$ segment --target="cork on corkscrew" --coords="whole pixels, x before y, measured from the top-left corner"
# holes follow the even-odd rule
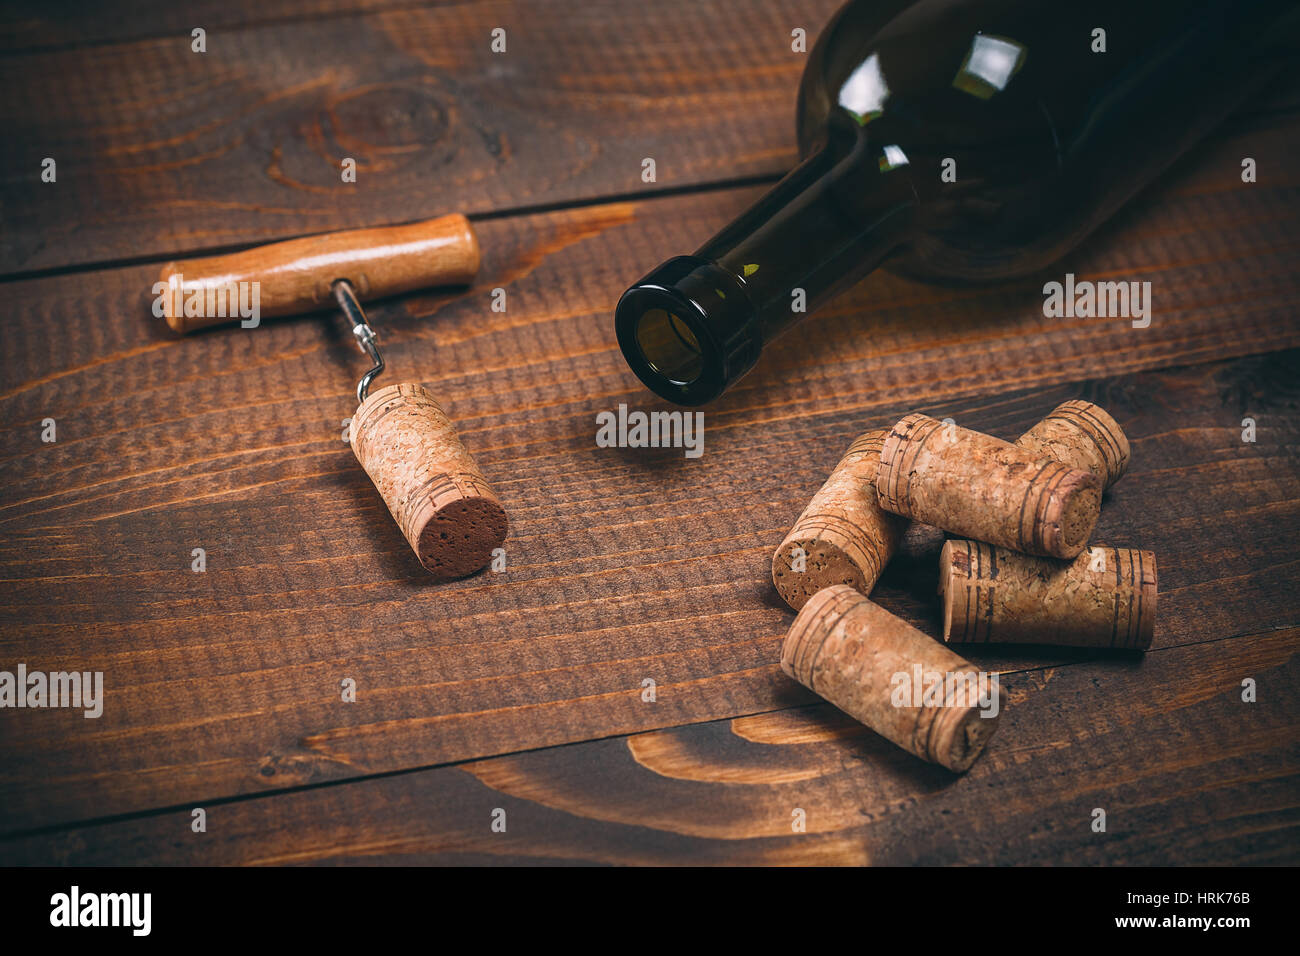
[[[230,320],[224,315],[205,315],[177,307],[184,301],[237,287],[237,283],[258,283],[262,315],[272,316],[319,309],[332,299],[347,318],[358,345],[373,363],[357,384],[358,407],[351,420],[348,442],[422,565],[437,579],[461,578],[486,566],[507,535],[507,519],[504,509],[440,405],[426,389],[412,382],[391,385],[370,393],[371,384],[386,367],[374,331],[361,307],[361,297],[377,298],[431,285],[468,283],[476,274],[481,256],[473,228],[463,215],[451,215],[404,226],[339,232],[280,243],[225,256],[166,264],[159,279],[177,294],[167,296],[164,316],[175,331],[183,333]]]

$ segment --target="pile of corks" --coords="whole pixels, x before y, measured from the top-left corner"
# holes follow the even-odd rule
[[[773,555],[772,579],[780,595],[799,613],[782,647],[781,667],[790,676],[912,754],[961,773],[970,767],[992,735],[1002,707],[982,706],[965,692],[980,675],[972,664],[867,598],[885,566],[898,549],[910,520],[935,527],[950,535],[940,553],[939,589],[944,643],[1009,642],[1101,648],[1146,649],[1153,638],[1157,588],[1155,558],[1151,552],[1087,544],[1100,513],[1102,495],[1126,470],[1131,448],[1121,428],[1104,409],[1083,400],[1062,403],[1014,444],[921,414],[910,414],[889,429],[870,430],[854,442]],[[923,673],[955,676],[929,705],[899,706],[901,676]]]

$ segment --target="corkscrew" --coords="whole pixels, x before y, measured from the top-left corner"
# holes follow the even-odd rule
[[[257,289],[258,319],[321,309],[333,300],[350,324],[352,335],[372,364],[356,385],[358,407],[349,424],[349,444],[423,566],[438,579],[461,577],[487,566],[504,541],[508,527],[504,509],[433,395],[417,383],[407,382],[370,389],[386,367],[376,333],[361,305],[362,298],[374,299],[432,285],[468,284],[477,273],[481,257],[475,231],[465,216],[454,214],[408,225],[336,232],[277,243],[222,256],[169,263],[162,268],[163,316],[174,331],[185,333],[240,317],[224,305],[250,287]],[[223,308],[207,308],[220,300]]]

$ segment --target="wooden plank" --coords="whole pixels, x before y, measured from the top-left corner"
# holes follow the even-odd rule
[[[1143,658],[1115,658],[1003,675],[1010,704],[986,753],[963,778],[911,757],[824,704],[507,756],[472,763],[205,807],[207,831],[193,833],[191,808],[0,842],[0,861],[9,864],[435,864],[538,863],[689,864],[1115,864],[1294,864],[1300,860],[1300,701],[1292,691],[1300,676],[1295,629],[1150,652]],[[1257,683],[1258,702],[1243,703],[1241,681],[1248,676]],[[1105,833],[1092,830],[1096,807],[1106,812]],[[805,811],[806,833],[791,828],[795,809]],[[491,828],[504,810],[505,833]]]
[[[900,400],[923,394],[914,387],[945,373],[943,387],[960,394],[976,385],[1037,384],[1292,346],[1297,247],[1291,210],[1300,198],[1300,173],[1287,159],[1300,144],[1300,120],[1274,117],[1192,154],[1049,275],[989,288],[937,289],[879,273],[823,310],[799,334],[788,337],[713,413],[766,408],[773,388],[782,407],[811,398],[849,408],[862,393],[897,387]],[[471,295],[457,297],[433,292],[375,308],[377,320],[407,349],[441,347],[435,363],[431,351],[415,357],[463,394],[444,346],[483,336],[477,347],[496,357],[489,374],[515,363],[531,378],[522,384],[517,369],[505,383],[483,376],[485,363],[463,362],[477,382],[528,387],[554,405],[576,380],[608,397],[627,391],[630,377],[612,347],[611,308],[629,281],[666,257],[691,248],[753,202],[760,189],[738,189],[687,197],[607,204],[481,223],[485,268]],[[83,396],[118,400],[125,381],[192,384],[218,370],[237,376],[250,365],[262,391],[307,366],[297,383],[338,384],[334,394],[347,395],[351,353],[329,322],[313,316],[275,322],[255,331],[273,342],[221,332],[178,343],[147,312],[159,262],[68,279],[58,277],[9,285],[9,302],[19,318],[8,326],[9,356],[0,371],[0,397],[20,403],[9,408],[20,419],[67,397],[67,388],[96,390]],[[1040,282],[1068,271],[1083,277],[1153,281],[1156,314],[1151,329],[1129,330],[1124,320],[1042,319]],[[201,400],[204,408],[225,396],[241,408],[244,382],[221,381]],[[488,290],[500,286],[511,292],[509,317],[486,311]],[[1239,182],[1240,156],[1257,157],[1264,178],[1252,186]],[[997,367],[1008,354],[1016,356],[1015,370]],[[860,379],[865,369],[874,376],[868,391]],[[514,400],[505,393],[494,409]]]
[[[113,705],[100,721],[32,712],[28,735],[0,739],[0,825],[8,830],[456,760],[763,710],[782,704],[771,661],[789,619],[767,583],[767,555],[854,435],[918,406],[1009,437],[1020,433],[1084,378],[1299,346],[1293,217],[1297,189],[1283,175],[1245,186],[1236,175],[1242,150],[1263,158],[1261,170],[1284,170],[1291,125],[1263,123],[1203,150],[1060,267],[1084,276],[1153,281],[1154,322],[1142,330],[1123,320],[1045,320],[1038,278],[991,289],[939,289],[880,274],[815,318],[707,414],[705,457],[594,448],[594,415],[622,403],[659,407],[635,382],[615,349],[609,311],[630,276],[715,230],[757,196],[755,188],[587,207],[483,222],[484,273],[470,292],[415,295],[373,308],[394,377],[420,378],[441,396],[512,514],[508,572],[431,588],[338,434],[362,361],[336,319],[316,315],[174,339],[148,313],[155,264],[9,283],[8,355],[0,370],[0,664],[105,670]],[[1116,488],[1098,537],[1160,551],[1165,597],[1160,646],[1295,624],[1292,556],[1297,490],[1293,354],[1085,387],[1120,417],[1139,449],[1133,476]],[[899,608],[923,626],[932,612],[924,576],[899,563],[885,581]],[[638,703],[645,676],[675,688],[653,712]],[[349,710],[336,702],[342,676],[360,680],[363,702]],[[1241,443],[1240,420],[1257,417],[1261,441]],[[208,550],[208,572],[190,573],[192,548]],[[56,445],[38,440],[45,417],[59,421]],[[1207,522],[1202,490],[1231,521]],[[490,290],[507,289],[507,312],[490,311]],[[16,769],[39,752],[40,774]]]
[[[731,396],[709,409],[705,459],[594,448],[592,416],[621,402],[659,407],[631,378],[614,349],[609,310],[625,284],[666,255],[689,250],[757,196],[753,188],[653,200],[650,193],[777,174],[791,162],[792,90],[803,60],[787,52],[791,3],[758,3],[741,31],[719,3],[570,9],[503,3],[421,9],[374,0],[278,8],[210,7],[214,58],[195,69],[180,11],[139,3],[116,25],[94,12],[71,37],[50,18],[10,42],[47,48],[0,57],[0,116],[6,118],[0,275],[114,262],[142,264],[7,283],[12,313],[0,379],[0,667],[104,669],[110,697],[99,721],[60,711],[7,712],[0,725],[0,832],[49,830],[0,843],[0,862],[568,861],[601,862],[1292,862],[1296,861],[1295,538],[1300,522],[1298,352],[1136,375],[1148,370],[1298,346],[1295,209],[1300,193],[1294,89],[1236,119],[1051,275],[1152,280],[1156,322],[1042,319],[1040,278],[992,289],[934,289],[879,275],[791,337]],[[908,759],[792,686],[772,663],[790,617],[765,580],[768,553],[855,433],[917,407],[1012,438],[1061,398],[1082,394],[1111,407],[1134,438],[1135,469],[1109,498],[1098,539],[1159,552],[1163,603],[1155,651],[1143,659],[995,648],[971,656],[1006,673],[1014,709],[979,775],[959,781]],[[507,574],[430,588],[337,434],[361,360],[335,321],[321,315],[173,341],[147,313],[156,256],[443,212],[448,201],[484,214],[485,274],[468,295],[429,293],[376,307],[394,375],[433,383],[505,498],[514,521]],[[878,600],[934,633],[932,551],[897,559],[877,591]],[[365,187],[340,202],[330,163],[360,144]],[[55,192],[35,182],[44,143],[76,157]],[[667,142],[673,176],[640,184],[640,151],[660,158]],[[511,30],[512,59],[489,59],[484,34],[498,20]],[[639,198],[524,216],[501,214],[627,193]],[[189,806],[213,804],[212,841],[189,833]],[[1119,807],[1109,840],[1088,830],[1090,806]],[[1260,706],[1232,699],[1241,674],[1262,675]],[[510,808],[510,838],[487,829],[494,806]],[[810,810],[809,835],[788,833],[793,805]],[[358,704],[337,700],[341,675],[359,680]],[[1260,183],[1239,182],[1243,155],[1260,161]],[[611,735],[611,739],[482,760],[476,758]],[[670,46],[706,68],[664,67]],[[58,418],[59,443],[38,442],[44,417]],[[209,571],[188,571],[194,546],[208,549]],[[510,294],[505,315],[486,305],[495,286]],[[660,682],[653,708],[639,697],[645,676]],[[1241,442],[1243,417],[1258,421],[1258,442]],[[372,776],[468,759],[460,767]]]
[[[210,33],[257,25],[299,23],[306,20],[345,17],[372,10],[387,10],[434,5],[428,0],[275,0],[271,2],[223,2],[219,0],[194,0],[181,5],[158,0],[118,0],[110,6],[90,0],[67,0],[54,4],[37,0],[9,0],[0,11],[0,51],[26,51],[51,48],[72,48],[147,37],[189,36],[195,27],[202,27]],[[442,0],[444,5],[458,0]]]
[[[4,831],[453,761],[805,703],[773,663],[790,618],[766,578],[769,552],[855,432],[901,413],[893,397],[850,409],[713,424],[710,451],[692,467],[672,452],[648,460],[590,447],[592,411],[609,400],[595,397],[557,422],[526,388],[518,395],[535,413],[467,429],[514,521],[507,573],[430,587],[345,450],[311,430],[333,431],[327,400],[268,400],[242,428],[231,423],[238,408],[139,425],[119,412],[78,436],[75,415],[60,446],[5,461],[6,486],[18,495],[2,512],[0,662],[47,670],[103,670],[108,691],[104,714],[96,720],[57,710],[22,711],[23,733],[0,738],[0,798]],[[1299,624],[1292,545],[1300,518],[1295,352],[1227,363],[922,407],[998,434],[1017,435],[1060,400],[1082,394],[1110,407],[1134,441],[1133,471],[1112,492],[1095,538],[1158,552],[1164,593],[1155,647],[1168,647]],[[890,607],[932,632],[933,553],[891,569],[878,592]],[[1043,663],[1043,655],[1015,648],[979,660],[1009,670]],[[359,682],[359,702],[341,704],[337,687],[344,676]],[[1242,443],[1239,422],[1248,413],[1258,421],[1257,443]],[[192,547],[208,548],[207,573],[188,570]],[[114,456],[127,459],[129,476],[100,478]],[[654,708],[640,701],[647,676],[661,688]],[[177,362],[172,372],[187,383],[201,379]],[[1084,654],[1049,651],[1048,661],[1080,659]],[[134,398],[135,415],[151,415],[146,399]]]
[[[604,2],[564,5],[489,0],[212,30],[206,53],[192,53],[188,27],[172,36],[0,57],[0,173],[5,194],[0,245],[0,275],[157,257],[349,227],[378,226],[455,211],[484,213],[776,175],[794,165],[794,95],[806,57],[790,50],[794,26],[816,35],[837,5],[837,0],[758,0],[745,6],[743,30],[731,4],[685,0],[648,4]],[[57,160],[57,183],[39,181],[44,157]],[[491,52],[491,30],[507,29],[506,53]],[[343,158],[357,160],[356,183],[341,182]],[[642,160],[656,159],[656,183],[642,183]]]
[[[691,0],[635,5],[604,2],[565,7],[500,1],[271,22],[212,32],[208,54],[191,53],[187,29],[171,36],[0,57],[0,117],[9,133],[0,143],[0,176],[5,192],[0,235],[0,276],[215,250],[337,228],[386,225],[453,211],[489,213],[775,176],[794,165],[794,95],[805,58],[790,51],[789,30],[799,25],[815,36],[837,5],[835,0],[760,0],[745,7],[743,30],[729,4]],[[1300,81],[1280,81],[1214,138],[1221,141],[1294,116]],[[1296,185],[1295,140],[1271,163],[1260,158],[1261,186]],[[503,56],[488,51],[489,30],[505,23],[514,39]],[[38,179],[45,156],[58,160],[59,180],[47,185]],[[347,155],[358,161],[357,182],[342,183],[339,163]],[[641,182],[642,159],[656,158],[657,183]],[[1231,188],[1242,155],[1238,152],[1216,187]],[[690,250],[706,235],[677,245]]]

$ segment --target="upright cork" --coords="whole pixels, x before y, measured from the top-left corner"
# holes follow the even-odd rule
[[[1072,558],[1083,550],[1100,514],[1101,482],[1095,475],[1054,460],[1042,460],[1008,442],[917,413],[904,418],[893,427],[882,448],[876,486],[880,507],[953,533],[1037,555]]]
[[[1122,429],[1106,411],[1093,403],[1081,400],[1071,400],[1061,404],[1014,443],[1037,458],[1052,459],[1095,475],[1102,481],[1103,489],[1108,488],[1124,474],[1130,459],[1130,445]]]
[[[992,736],[1001,712],[1002,696],[995,677],[983,676],[971,664],[846,585],[832,585],[807,600],[786,637],[780,663],[785,673],[883,736],[921,758],[961,773],[969,768]]]
[[[882,428],[866,432],[853,442],[822,488],[816,493],[772,557],[772,579],[779,594],[793,608],[798,611],[818,591],[833,584],[846,584],[865,594],[871,591],[884,567],[898,547],[908,522],[878,506],[874,484],[881,448],[889,429]]]
[[[949,540],[941,553],[939,586],[943,607],[943,640],[950,642],[1001,642],[1046,644],[1100,648],[1147,649],[1153,639],[1157,600],[1156,556],[1147,551],[1091,546],[1070,563],[1024,555],[976,541]]]
[[[503,544],[507,530],[506,513],[474,461],[457,437],[450,421],[429,392],[416,383],[402,383],[385,387],[370,394],[353,415],[350,431],[350,444],[423,566],[439,579],[461,577],[485,567],[492,559],[492,552]]]

